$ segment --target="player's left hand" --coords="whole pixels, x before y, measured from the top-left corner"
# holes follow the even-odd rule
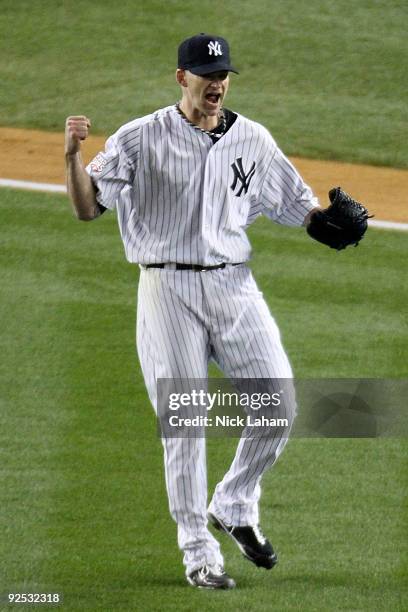
[[[373,217],[363,205],[353,199],[339,187],[329,190],[330,206],[323,210],[318,210],[314,211],[307,226],[307,231],[310,236],[334,249],[341,250],[350,245],[357,246],[359,242],[363,237],[367,229],[367,219]]]

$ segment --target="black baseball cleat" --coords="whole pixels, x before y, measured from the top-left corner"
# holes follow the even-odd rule
[[[244,556],[258,567],[262,567],[266,569],[271,569],[278,563],[278,558],[271,544],[262,533],[259,527],[243,526],[244,527],[226,525],[222,520],[218,518],[212,513],[208,512],[207,517],[211,524],[217,529],[226,532],[235,542]]]
[[[187,581],[193,586],[204,589],[233,589],[236,585],[235,581],[225,572],[223,567],[219,565],[206,565],[190,573],[187,577]]]

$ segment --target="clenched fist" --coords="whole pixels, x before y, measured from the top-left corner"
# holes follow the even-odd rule
[[[65,153],[70,155],[77,153],[80,149],[80,141],[87,138],[91,124],[90,120],[85,116],[71,116],[66,119],[65,138]]]

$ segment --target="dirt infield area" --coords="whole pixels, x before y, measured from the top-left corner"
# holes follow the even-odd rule
[[[328,202],[327,193],[330,187],[339,185],[355,198],[365,204],[378,220],[384,220],[400,222],[408,222],[407,194],[408,190],[408,170],[403,170],[354,164],[311,160],[295,157],[290,159],[319,198],[323,206]],[[0,128],[0,178],[26,180],[60,184],[64,183],[64,134],[9,128]],[[99,151],[104,148],[105,137],[89,136],[83,147],[83,159],[87,162]]]

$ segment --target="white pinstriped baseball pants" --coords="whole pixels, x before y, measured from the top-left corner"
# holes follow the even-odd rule
[[[228,378],[292,378],[292,370],[281,342],[278,328],[247,266],[243,264],[212,271],[199,272],[156,269],[141,270],[138,292],[137,343],[139,358],[149,396],[154,408],[157,413],[157,379],[165,378],[207,379],[209,359],[213,357]],[[170,512],[178,526],[178,545],[183,552],[187,575],[204,564],[223,563],[219,544],[207,528],[207,505],[206,447],[204,438],[172,438],[163,438],[166,486],[168,495]],[[217,485],[210,506],[211,510],[228,524],[239,525],[254,525],[258,523],[258,502],[260,495],[260,479],[265,470],[273,465],[287,442],[287,438],[266,436],[262,438],[240,438],[233,463],[221,482]]]

